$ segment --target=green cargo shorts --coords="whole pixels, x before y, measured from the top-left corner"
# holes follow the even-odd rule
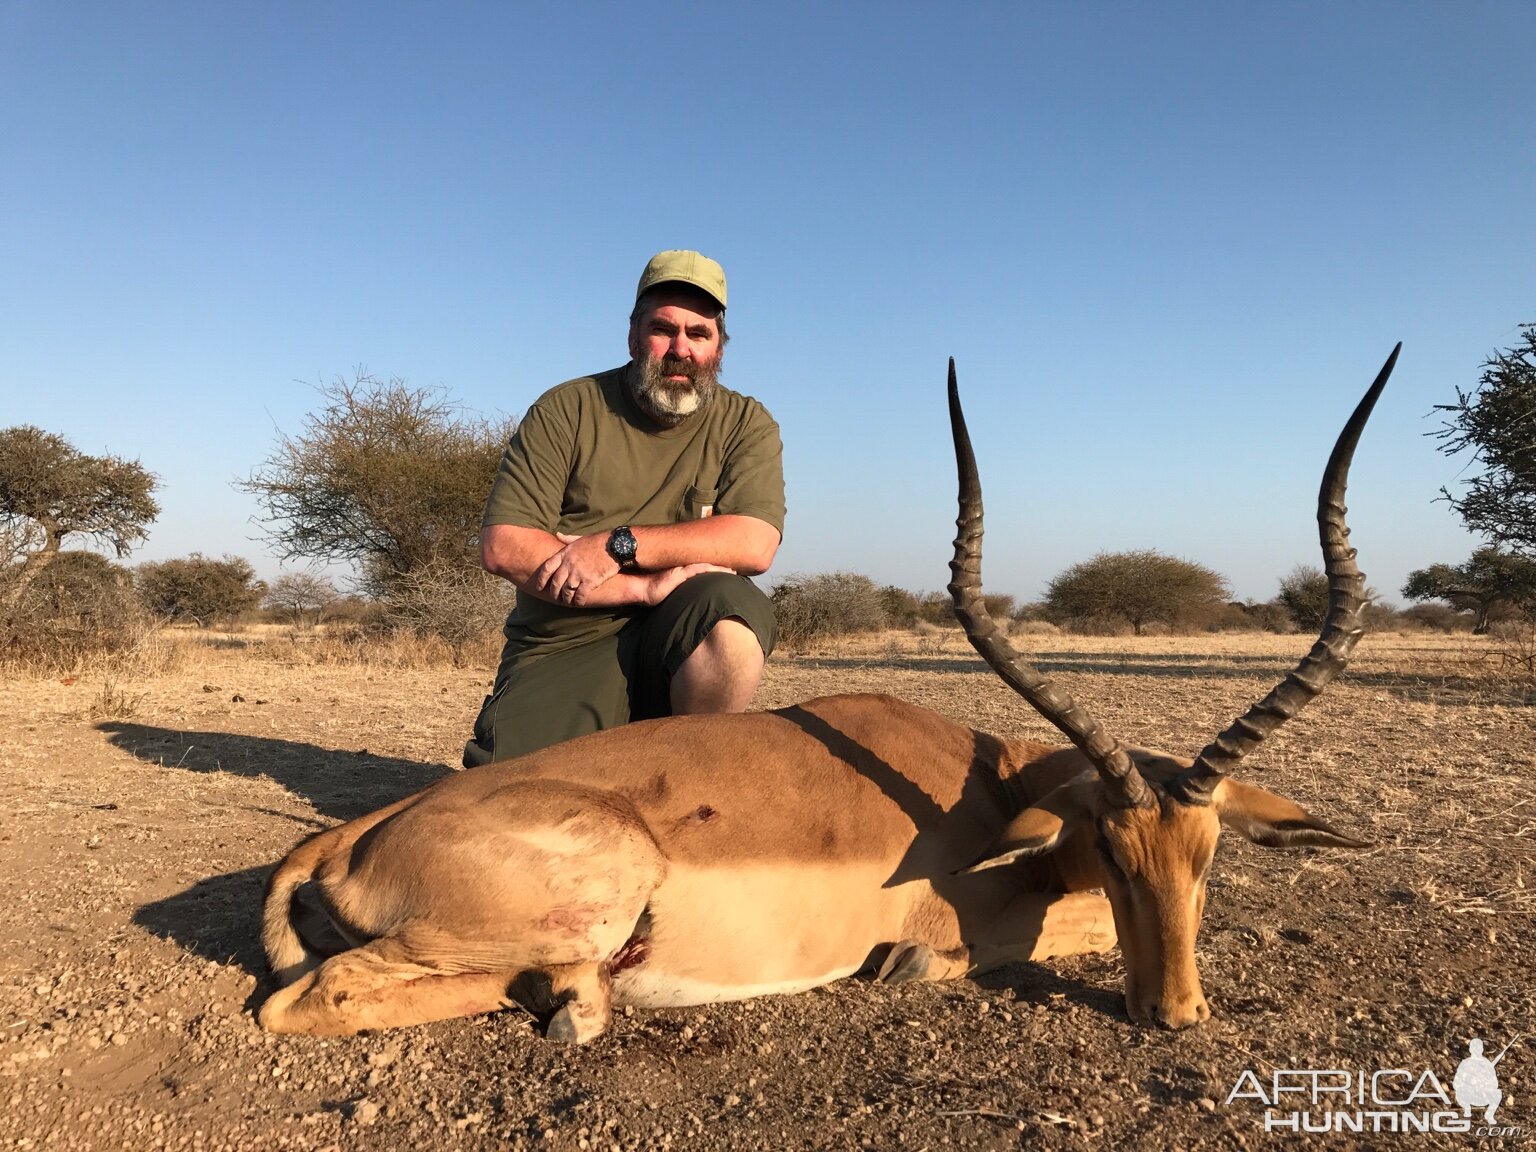
[[[491,694],[486,698],[462,757],[466,768],[525,754],[575,737],[637,720],[670,715],[670,678],[721,619],[738,618],[753,630],[766,655],[772,652],[777,632],[772,601],[748,579],[730,573],[704,573],[683,583],[659,606],[639,612],[615,635],[572,649],[532,659],[504,656]]]

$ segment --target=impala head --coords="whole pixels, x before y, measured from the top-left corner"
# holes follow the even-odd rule
[[[949,373],[950,405],[960,482],[960,507],[950,589],[962,627],[988,664],[1077,747],[1094,769],[1062,785],[1014,818],[970,872],[1054,851],[1076,835],[1093,837],[1126,966],[1126,1005],[1131,1019],[1180,1029],[1209,1017],[1195,962],[1195,941],[1204,908],[1206,881],[1223,825],[1266,847],[1365,847],[1369,844],[1337,832],[1288,799],[1230,776],[1240,759],[1325,688],[1342,669],[1362,631],[1364,578],[1349,546],[1343,501],[1349,465],[1358,437],[1397,359],[1399,344],[1345,426],[1330,458],[1319,493],[1318,520],[1330,595],[1329,610],[1318,641],[1294,671],[1191,760],[1125,747],[1062,689],[1022,659],[985,612],[980,585],[982,510],[979,477],[959,401],[953,361]]]

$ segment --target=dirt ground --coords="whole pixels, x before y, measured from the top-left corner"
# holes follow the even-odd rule
[[[407,794],[451,771],[489,678],[483,671],[310,664],[293,644],[192,640],[174,667],[148,678],[0,678],[0,907],[0,1148],[257,1149],[638,1148],[1393,1147],[1403,1136],[1265,1132],[1265,1117],[1313,1107],[1298,1093],[1272,1109],[1260,1098],[1286,1070],[1405,1071],[1385,1095],[1418,1081],[1417,1111],[1434,1110],[1422,1072],[1446,1087],[1474,1036],[1493,1054],[1514,1040],[1497,1072],[1504,1095],[1497,1122],[1523,1132],[1415,1135],[1416,1147],[1516,1147],[1536,1138],[1536,924],[1536,697],[1496,677],[1494,660],[1473,641],[1385,635],[1366,639],[1348,676],[1255,755],[1244,774],[1377,844],[1366,852],[1270,851],[1224,836],[1200,940],[1199,963],[1213,1019],[1180,1034],[1134,1027],[1125,1018],[1119,953],[1011,968],[978,980],[885,987],[856,978],[807,994],[705,1008],[623,1014],[599,1041],[575,1051],[546,1043],[520,1011],[344,1040],[272,1037],[252,1022],[264,981],[257,908],[266,871],[302,836]],[[1023,638],[1040,659],[1123,738],[1190,755],[1295,664],[1309,637]],[[889,637],[772,662],[757,704],[769,708],[833,691],[888,691],[994,733],[1056,739],[953,635]]]

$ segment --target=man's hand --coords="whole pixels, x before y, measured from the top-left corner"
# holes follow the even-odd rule
[[[657,572],[645,574],[642,578],[646,583],[644,601],[647,606],[656,606],[666,599],[679,585],[694,576],[708,572],[733,572],[730,568],[708,563],[697,563],[662,570]]]
[[[619,573],[621,567],[606,550],[608,532],[584,536],[573,536],[557,532],[556,537],[564,546],[541,564],[534,572],[531,579],[532,591],[553,602],[570,606],[580,606],[588,600],[593,592]]]

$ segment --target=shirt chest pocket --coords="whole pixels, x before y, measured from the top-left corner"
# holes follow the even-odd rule
[[[715,509],[715,503],[718,493],[718,489],[696,486],[691,486],[686,490],[682,512],[684,520],[696,520],[713,516]]]

